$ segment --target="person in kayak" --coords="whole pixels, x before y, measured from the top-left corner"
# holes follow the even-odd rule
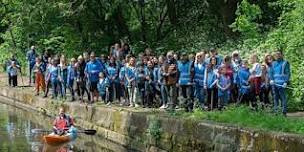
[[[59,114],[56,118],[53,123],[53,132],[58,135],[62,135],[66,134],[69,129],[74,125],[74,121],[70,116],[65,113],[65,111],[64,107],[60,107],[59,110]]]

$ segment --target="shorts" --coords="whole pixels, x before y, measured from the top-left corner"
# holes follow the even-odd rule
[[[91,92],[98,91],[97,86],[98,82],[90,82],[90,84],[89,88]]]

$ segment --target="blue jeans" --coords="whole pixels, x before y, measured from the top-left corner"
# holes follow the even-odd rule
[[[56,98],[58,94],[58,90],[57,90],[59,86],[61,89],[60,84],[58,80],[53,80],[51,81],[53,94],[52,95],[53,98]]]
[[[204,102],[205,97],[204,90],[203,86],[196,85],[195,87],[195,91],[196,97],[198,100],[200,104],[200,106],[204,106],[205,100]]]
[[[219,89],[218,92],[219,104],[218,105],[220,108],[224,106],[227,106],[228,105],[228,101],[230,97],[230,95],[229,91],[225,90],[226,91],[223,91]]]
[[[168,93],[166,89],[165,85],[161,85],[160,90],[161,88],[161,101],[162,103],[160,104],[164,105],[167,104],[168,100],[167,95]]]
[[[62,81],[61,83],[60,81],[60,87],[61,97],[66,97],[66,91],[67,85],[66,81]]]
[[[30,86],[32,82],[35,83],[35,78],[34,77],[35,75],[33,73],[33,68],[35,64],[34,62],[34,64],[30,62],[28,62],[28,70],[29,80],[29,84]]]
[[[274,108],[275,112],[277,112],[279,103],[279,100],[281,100],[282,111],[285,115],[287,112],[287,99],[286,95],[285,88],[280,87],[276,86],[273,87],[274,91],[273,90],[274,94]]]
[[[67,85],[70,91],[72,98],[73,101],[75,98],[74,84],[74,80],[67,80],[69,81]]]

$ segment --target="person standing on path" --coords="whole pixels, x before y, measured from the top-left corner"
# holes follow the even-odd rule
[[[96,60],[95,54],[93,51],[90,55],[90,60],[86,65],[85,69],[85,73],[89,83],[89,85],[91,96],[92,101],[97,101],[98,99],[98,91],[97,86],[99,79],[99,74],[100,72],[104,72],[105,68],[104,70],[103,67],[100,62]],[[93,98],[96,97],[95,99]]]
[[[288,82],[289,84],[291,74],[290,71],[290,66],[289,62],[283,59],[283,54],[281,50],[280,50],[275,53],[275,57],[276,61],[273,62],[270,71],[270,85],[272,85],[274,89],[274,109],[276,113],[278,111],[279,99],[281,102],[282,108],[282,112],[285,117],[287,113],[287,104],[286,89]]]
[[[26,56],[28,64],[28,69],[29,81],[29,85],[30,87],[32,83],[35,83],[35,79],[31,76],[33,76],[33,69],[36,62],[36,57],[38,57],[38,54],[36,52],[35,46],[31,46],[31,49],[27,52]]]

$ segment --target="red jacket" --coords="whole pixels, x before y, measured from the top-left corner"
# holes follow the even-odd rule
[[[59,117],[61,116],[56,117],[56,118],[53,123],[54,126],[58,129],[64,130],[68,130],[70,126],[71,127],[73,124],[74,126],[74,121],[70,116],[66,115],[63,116],[65,117]]]

